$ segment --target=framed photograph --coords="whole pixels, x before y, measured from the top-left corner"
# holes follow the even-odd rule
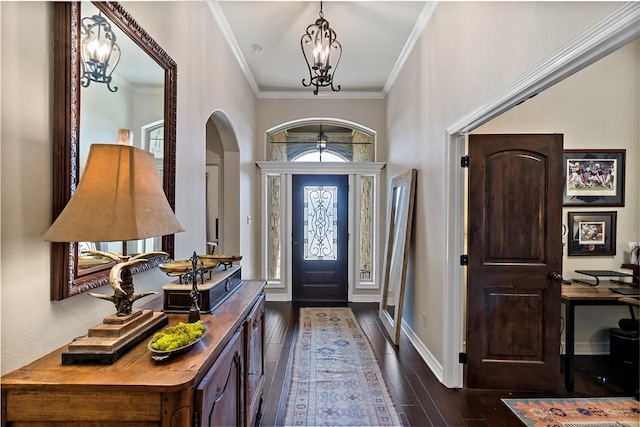
[[[568,221],[568,227],[572,237],[569,239],[568,256],[614,256],[616,253],[616,226],[617,212],[612,211],[608,212],[569,212]]]
[[[624,206],[625,157],[626,150],[564,150],[564,183],[563,206],[590,206],[588,207],[603,206],[620,207]]]

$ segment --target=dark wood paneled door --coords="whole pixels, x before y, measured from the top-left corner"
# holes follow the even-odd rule
[[[292,295],[294,301],[323,301],[346,302],[348,298],[348,176],[326,175],[293,175],[292,180]]]
[[[467,293],[467,350],[466,387],[473,388],[558,391],[561,387],[560,362],[560,335],[561,285],[557,280],[562,271],[562,242],[563,136],[558,134],[545,135],[470,135],[469,140],[468,284]]]

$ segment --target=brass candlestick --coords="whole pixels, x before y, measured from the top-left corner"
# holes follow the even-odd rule
[[[188,323],[193,323],[201,320],[199,304],[199,291],[197,286],[198,276],[203,277],[205,272],[204,263],[200,262],[200,267],[197,266],[199,258],[195,251],[190,259],[193,268],[186,270],[185,275],[186,278],[190,278],[192,282],[192,288],[190,294],[189,294],[192,300],[192,304],[189,311]]]

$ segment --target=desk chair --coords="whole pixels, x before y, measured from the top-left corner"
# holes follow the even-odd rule
[[[620,319],[618,323],[620,329],[627,331],[635,331],[636,334],[638,334],[640,330],[640,319],[636,318],[634,310],[634,307],[640,307],[640,299],[631,297],[622,297],[618,300],[627,304],[629,308],[630,314],[630,318]]]
[[[610,352],[612,368],[612,380],[628,391],[635,392],[635,396],[638,400],[640,391],[639,386],[639,373],[640,357],[639,353],[640,335],[640,320],[636,318],[634,307],[640,307],[640,299],[632,297],[621,297],[618,301],[628,304],[630,314],[630,318],[624,318],[619,320],[618,324],[619,328],[610,328]]]

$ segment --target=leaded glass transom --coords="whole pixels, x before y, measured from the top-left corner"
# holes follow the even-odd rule
[[[304,219],[304,260],[337,260],[337,186],[304,186],[304,207],[303,211]]]
[[[364,129],[355,124],[345,123],[329,119],[323,120],[311,119],[306,121],[301,121],[290,126],[272,131],[267,134],[268,147],[267,151],[270,161],[305,162],[370,162],[375,161],[374,144],[375,136],[373,132]]]

